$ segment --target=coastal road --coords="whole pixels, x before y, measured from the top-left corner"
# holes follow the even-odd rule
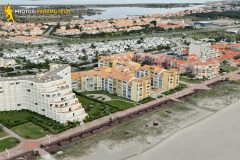
[[[187,128],[178,132],[160,143],[152,148],[130,158],[127,160],[147,160],[145,159],[154,160],[240,160],[240,154],[239,150],[240,146],[240,127],[239,123],[240,119],[240,101],[239,101],[220,111],[206,119]]]

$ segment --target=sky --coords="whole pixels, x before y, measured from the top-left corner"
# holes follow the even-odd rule
[[[29,5],[46,4],[112,4],[135,3],[184,3],[200,3],[206,1],[217,1],[215,0],[0,0],[0,5],[9,3],[10,1],[10,4],[16,4]]]

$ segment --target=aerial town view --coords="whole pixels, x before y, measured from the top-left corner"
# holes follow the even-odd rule
[[[0,0],[0,160],[240,160],[240,115],[240,0],[117,0],[50,0]]]

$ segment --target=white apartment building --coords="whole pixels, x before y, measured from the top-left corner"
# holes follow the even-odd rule
[[[192,71],[194,76],[195,76],[195,78],[199,79],[208,78],[206,79],[211,79],[216,77],[219,76],[220,65],[221,64],[217,61],[212,60],[212,61],[203,62],[199,62],[194,64],[191,64],[190,67]]]
[[[212,59],[213,59],[220,56],[221,54],[221,53],[217,51],[212,48],[211,47],[211,43],[207,43],[198,41],[192,41],[189,47],[189,53],[190,55],[193,54],[197,55],[199,59],[203,60],[201,61],[206,61]]]
[[[20,110],[24,109],[32,111],[50,118],[57,121],[61,123],[66,123],[69,121],[82,121],[87,115],[75,95],[72,91],[71,78],[71,70],[70,66],[66,65],[51,64],[48,72],[44,73],[40,73],[36,75],[32,76],[32,75],[16,77],[0,77],[0,111],[5,111]]]

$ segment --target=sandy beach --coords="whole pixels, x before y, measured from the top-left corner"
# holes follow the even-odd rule
[[[117,160],[133,160],[137,159],[164,160],[194,160],[203,159],[209,160],[205,157],[210,157],[210,160],[214,160],[215,153],[221,152],[222,155],[225,149],[227,153],[226,156],[232,152],[233,157],[236,157],[237,152],[236,148],[240,148],[240,142],[237,141],[237,137],[240,137],[240,127],[238,124],[238,120],[240,120],[240,82],[231,82],[222,84],[211,90],[200,92],[195,96],[185,99],[183,103],[176,103],[167,107],[160,108],[159,110],[102,133],[73,145],[62,150],[63,154],[53,156],[57,159],[72,160],[96,160],[100,159]],[[221,148],[221,146],[227,147],[230,146],[228,149],[225,148]],[[216,160],[221,160],[218,156]],[[231,158],[228,160],[236,160]],[[226,160],[226,157],[222,159]]]
[[[240,101],[235,103],[198,123],[197,123],[178,132],[169,138],[154,147],[128,159],[129,160],[144,160],[148,159],[155,160],[203,160],[240,160],[240,154],[239,150],[240,146],[240,127],[239,123],[240,119]]]

